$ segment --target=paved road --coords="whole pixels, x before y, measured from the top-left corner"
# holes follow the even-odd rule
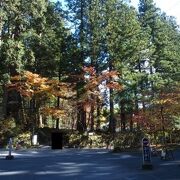
[[[0,150],[0,180],[58,180],[79,180],[83,179],[92,180],[90,179],[97,180],[149,180],[180,180],[180,152],[175,152],[176,159],[173,161],[162,161],[157,157],[153,157],[152,161],[154,168],[153,170],[141,170],[142,160],[141,153],[111,153],[106,150],[80,149],[74,149],[52,150],[49,148],[41,148],[43,149],[38,149],[22,151],[17,151],[13,152],[15,159],[13,160],[5,160],[5,156],[7,152]]]

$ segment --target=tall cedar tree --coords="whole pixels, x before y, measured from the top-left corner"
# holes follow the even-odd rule
[[[4,82],[5,77],[16,75],[25,69],[40,73],[45,76],[54,77],[59,77],[60,63],[62,62],[63,54],[65,46],[65,40],[67,36],[67,31],[63,20],[62,13],[59,3],[54,4],[49,2],[45,0],[32,1],[22,1],[16,0],[15,2],[10,1],[1,3],[2,11],[5,15],[2,20],[1,37],[1,61],[0,61],[2,69],[1,71],[2,75],[1,77]],[[17,122],[19,118],[19,114],[18,110],[21,105],[22,107],[22,100],[19,93],[15,92],[5,92],[4,99],[5,114],[14,116]],[[31,99],[31,108],[35,110],[35,101]]]

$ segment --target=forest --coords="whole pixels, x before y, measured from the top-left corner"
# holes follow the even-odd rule
[[[93,141],[93,146],[98,147],[109,143],[118,148],[136,147],[144,136],[149,137],[154,144],[180,143],[180,103],[180,34],[179,27],[174,17],[168,15],[157,8],[153,0],[139,0],[138,10],[126,0],[70,0],[53,2],[46,0],[1,0],[0,5],[0,145],[7,144],[8,137],[14,137],[15,140],[22,139],[28,144],[32,143],[30,139],[34,134],[38,134],[40,143],[49,143],[50,132],[57,131],[64,132],[69,146],[87,146],[91,137]]]

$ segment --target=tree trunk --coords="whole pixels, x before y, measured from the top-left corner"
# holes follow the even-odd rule
[[[8,96],[7,90],[3,84],[2,90],[3,88],[3,93],[2,106],[2,112],[4,117],[7,117],[8,116],[7,107],[7,94]]]
[[[138,102],[137,91],[135,89],[134,93],[135,97],[135,114],[138,115],[139,113],[139,107]],[[137,123],[137,130],[140,130],[140,126],[139,122],[135,122]]]
[[[125,104],[124,100],[121,100],[120,105],[121,109],[120,107],[121,111],[121,116],[120,114],[121,118],[121,131],[125,131],[126,129],[126,121],[125,108]]]
[[[24,101],[22,95],[21,97],[22,101],[21,102],[21,110],[22,108],[21,112],[22,116],[21,114],[22,117],[22,120],[23,124],[27,124],[26,115]]]
[[[78,109],[77,120],[77,129],[79,132],[83,132],[87,130],[86,117],[86,113],[82,107]]]
[[[91,121],[90,128],[91,131],[94,131],[94,107],[91,108],[90,117]]]
[[[82,0],[80,2],[80,50],[81,48],[80,56],[80,60],[83,67],[84,64],[84,1]],[[83,132],[87,129],[86,118],[86,111],[85,113],[82,103],[77,110],[77,129],[79,132]],[[82,79],[77,85],[77,98],[79,99],[80,95],[81,97],[81,92],[79,92],[79,87],[83,86],[83,84]],[[80,72],[82,73],[81,69]]]
[[[109,130],[110,132],[115,133],[116,125],[114,115],[114,103],[113,90],[114,89],[110,88],[109,93],[110,93],[110,97],[109,101],[110,105],[110,110],[109,125]],[[109,63],[109,71],[112,71],[113,69],[113,63],[112,65],[113,62],[110,58]],[[110,82],[112,80],[110,77]]]
[[[162,129],[163,137],[163,141],[164,147],[166,145],[166,141],[165,132],[165,126],[164,122],[165,124],[163,113],[163,109],[164,109],[162,105],[161,107],[160,113],[161,115],[161,121]]]
[[[99,130],[100,128],[100,106],[98,102],[97,103],[97,109],[96,107],[97,119],[96,130]],[[97,101],[98,101],[98,100],[97,99]]]
[[[59,116],[56,120],[56,129],[59,129]],[[60,104],[60,97],[57,97],[57,108],[59,108]]]
[[[113,133],[115,133],[115,127],[116,127],[114,115],[114,108],[113,93],[113,89],[110,89],[110,109],[109,124],[109,131]]]
[[[133,114],[131,112],[130,119],[130,132],[133,132],[133,120],[132,117],[133,119]]]

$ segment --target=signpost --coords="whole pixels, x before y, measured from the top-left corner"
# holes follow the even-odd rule
[[[152,169],[153,167],[151,161],[151,152],[149,140],[148,138],[143,138],[142,141],[142,150],[143,160],[142,169]]]
[[[11,153],[12,151],[12,138],[10,138],[9,141],[8,145],[9,153],[6,157],[7,160],[11,160],[15,158],[14,157]]]

